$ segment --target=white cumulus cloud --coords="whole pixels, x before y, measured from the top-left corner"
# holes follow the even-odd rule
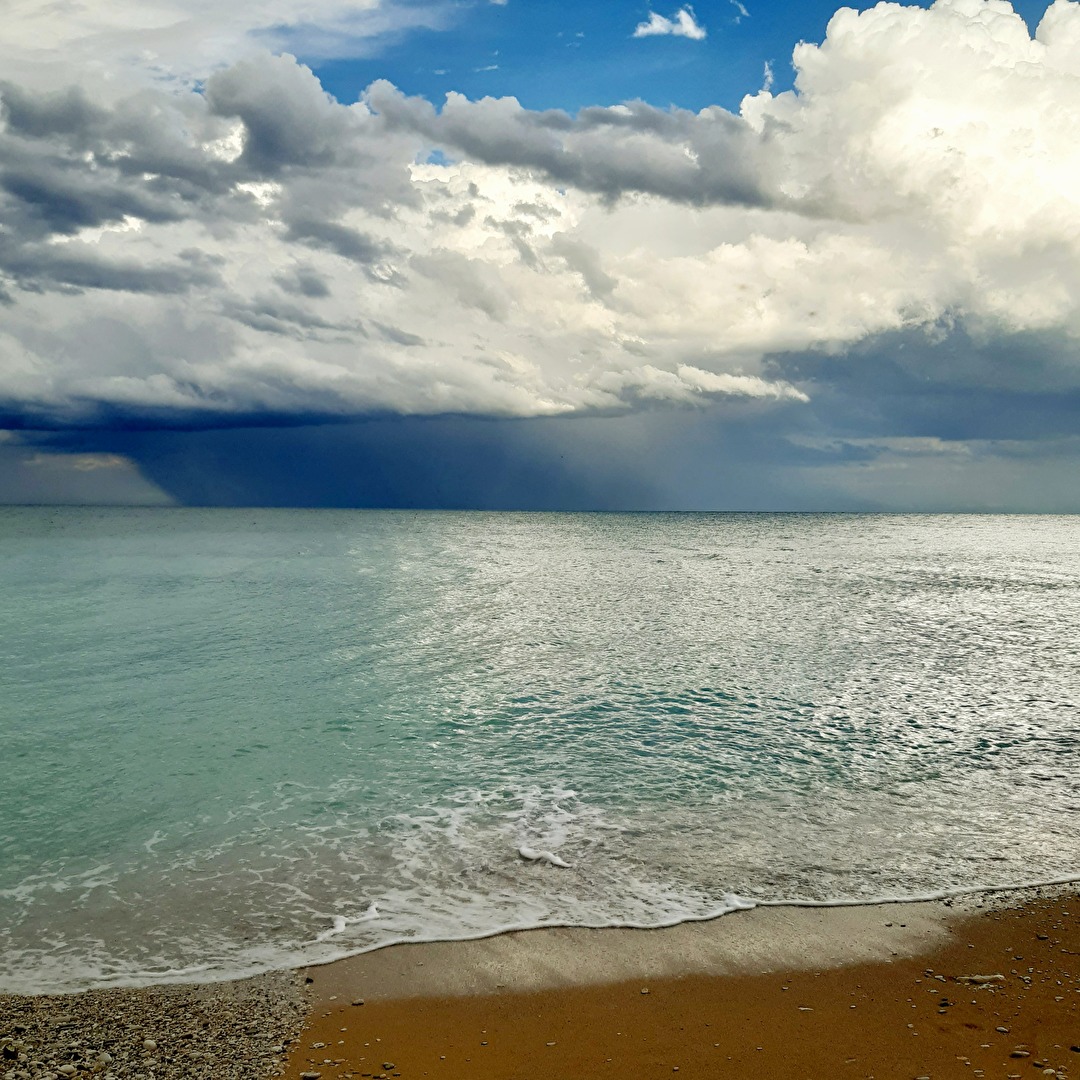
[[[632,36],[636,38],[655,36],[674,36],[687,38],[693,40],[704,40],[708,34],[698,21],[692,8],[685,5],[669,18],[650,11],[648,20],[637,25]]]

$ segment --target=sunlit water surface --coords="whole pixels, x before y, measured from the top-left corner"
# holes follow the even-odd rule
[[[401,938],[470,936],[505,927],[559,923],[653,925],[723,910],[726,896],[827,899],[919,894],[945,887],[1047,879],[1080,871],[1080,684],[1075,643],[1080,619],[1080,518],[766,515],[547,515],[301,511],[2,509],[0,521],[0,991],[49,991],[181,977],[211,979],[330,958]],[[521,847],[568,863],[522,859]]]

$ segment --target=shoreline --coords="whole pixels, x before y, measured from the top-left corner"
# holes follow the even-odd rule
[[[651,931],[531,931],[492,940],[485,949],[417,945],[307,970],[313,997],[309,1020],[287,1063],[286,1080],[418,1077],[486,1080],[561,1080],[566,1077],[695,1077],[914,1080],[966,1077],[1018,1078],[1080,1075],[1080,889],[1057,886],[893,907],[755,909],[705,924],[703,936],[682,927]]]
[[[987,903],[1023,903],[1027,898],[1045,891],[1080,891],[1080,873],[1054,878],[1024,881],[1017,883],[958,886],[921,893],[871,896],[866,898],[812,899],[761,899],[725,893],[723,906],[703,914],[686,914],[668,921],[643,923],[626,921],[592,923],[546,922],[531,924],[509,924],[460,936],[395,938],[351,951],[347,948],[329,957],[303,960],[300,956],[282,957],[278,965],[226,972],[205,963],[171,971],[130,973],[115,981],[73,988],[9,989],[0,984],[0,999],[15,997],[62,997],[100,991],[126,991],[168,987],[230,985],[287,972],[308,971],[353,962],[382,951],[408,947],[456,947],[538,932],[647,932],[668,931],[696,924],[710,924],[729,916],[753,910],[856,910],[896,907],[919,910],[923,904],[981,908]],[[337,936],[339,928],[319,932],[315,940],[323,944]]]
[[[762,906],[709,920],[650,930],[539,928],[479,939],[394,945],[314,967],[231,982],[163,985],[36,997],[0,995],[0,1076],[6,1080],[57,1080],[66,1075],[97,1075],[106,1080],[195,1077],[266,1078],[402,1076],[524,1078],[607,1075],[808,1076],[941,1077],[1034,1075],[1035,1060],[1061,1077],[1080,1074],[1080,1002],[1080,888],[1059,884],[893,904],[798,907]],[[868,1042],[897,1061],[871,1064],[860,1073]],[[988,983],[966,983],[964,975],[1002,975]],[[939,995],[927,1014],[928,989]],[[907,1013],[917,1014],[917,1036]]]

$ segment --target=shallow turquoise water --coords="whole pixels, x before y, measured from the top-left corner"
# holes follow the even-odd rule
[[[548,922],[654,924],[721,910],[725,896],[829,898],[916,894],[943,887],[1049,878],[1080,871],[1080,684],[1074,639],[1080,620],[1080,518],[786,515],[577,515],[0,508],[0,990],[49,990],[176,977],[213,978],[329,957],[401,937],[456,936]],[[521,858],[520,847],[555,853],[569,868]]]

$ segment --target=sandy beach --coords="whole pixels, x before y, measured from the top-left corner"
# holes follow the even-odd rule
[[[0,998],[0,1075],[7,1080],[57,1080],[64,1076],[97,1075],[106,1080],[196,1077],[316,1079],[414,1077],[519,1080],[602,1077],[872,1078],[878,1080],[962,1077],[1015,1078],[1080,1075],[1080,896],[1074,891],[1038,889],[937,902],[827,909],[763,908],[658,931],[545,929],[481,940],[396,946],[320,967],[225,984],[96,991],[80,995]]]
[[[405,946],[310,970],[313,1011],[286,1069],[290,1080],[339,1077],[466,1077],[518,1080],[576,1077],[696,1077],[912,1080],[916,1078],[1061,1076],[1080,1075],[1080,897],[1033,892],[975,897],[963,901],[832,909],[762,909],[660,931],[537,931],[470,943]]]

